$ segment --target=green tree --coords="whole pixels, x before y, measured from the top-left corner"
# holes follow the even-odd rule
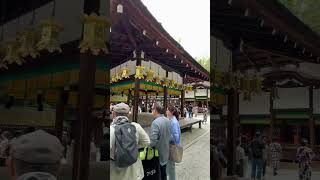
[[[210,72],[210,57],[197,57],[195,58],[198,63],[203,66],[206,70]]]
[[[319,21],[320,15],[320,10],[319,12],[320,6],[320,1],[318,0],[278,0],[287,7],[292,13],[294,15],[307,25],[314,31],[319,34],[320,32],[320,19]]]

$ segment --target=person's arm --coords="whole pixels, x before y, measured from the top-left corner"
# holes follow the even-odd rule
[[[140,126],[142,125],[137,124],[137,131],[139,134],[139,138],[138,145],[142,147],[144,147],[149,146],[150,142],[150,139],[148,135],[145,130]]]
[[[154,121],[151,126],[150,135],[150,147],[154,147],[158,144],[160,131],[159,125]]]
[[[180,135],[179,132],[180,128],[178,123],[174,123],[172,129],[172,133],[173,139],[175,144],[178,144],[179,143],[179,139]]]

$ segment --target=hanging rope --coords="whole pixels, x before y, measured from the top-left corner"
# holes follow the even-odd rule
[[[56,5],[56,0],[53,0],[53,4],[52,13],[52,17],[55,17],[55,13]]]

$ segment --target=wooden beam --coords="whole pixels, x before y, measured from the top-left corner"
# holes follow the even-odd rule
[[[239,1],[246,7],[250,8],[251,11],[259,17],[264,19],[266,22],[266,24],[271,24],[274,28],[278,29],[283,32],[287,33],[289,36],[303,44],[315,54],[320,57],[319,46],[320,48],[320,40],[319,36],[308,27],[292,15],[280,2],[276,1],[269,1],[243,0]]]

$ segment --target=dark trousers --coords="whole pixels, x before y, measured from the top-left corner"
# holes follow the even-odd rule
[[[166,165],[162,166],[160,164],[160,166],[161,180],[167,180],[166,167]]]
[[[0,158],[0,167],[5,167],[6,165],[6,159],[4,158]]]
[[[244,165],[244,161],[242,160],[240,160],[240,162],[237,166],[237,175],[240,177],[244,177],[244,167],[243,167]]]

